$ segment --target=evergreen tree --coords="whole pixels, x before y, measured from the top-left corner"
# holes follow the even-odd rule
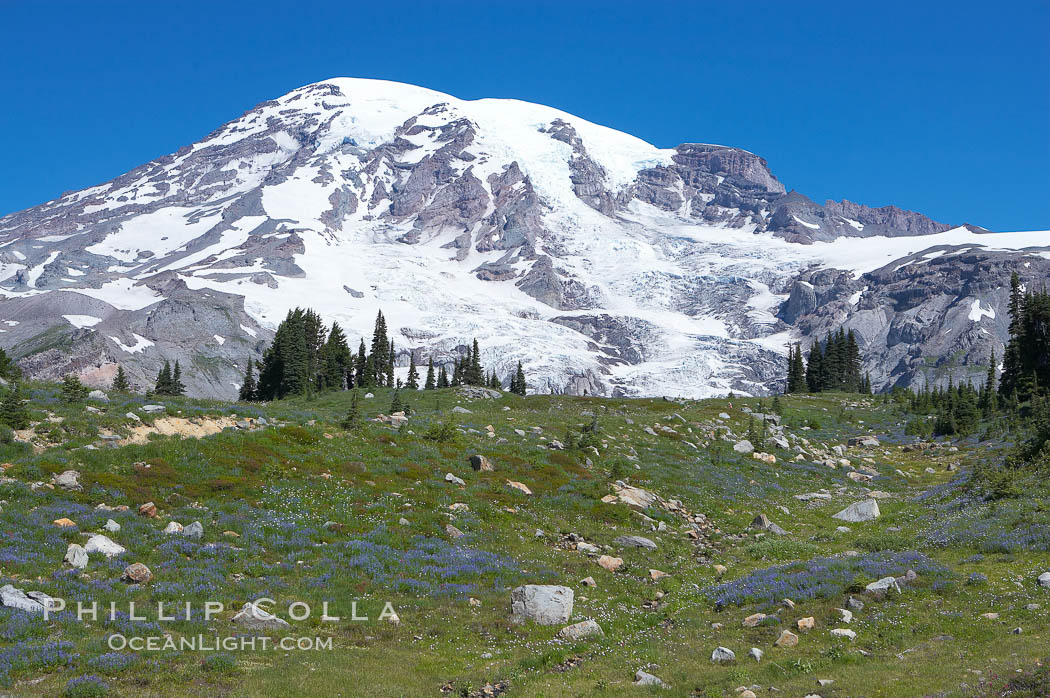
[[[463,384],[464,368],[464,359],[457,359],[454,366],[453,374],[451,380],[451,386],[456,387]]]
[[[433,390],[436,386],[435,369],[433,359],[431,356],[428,360],[428,367],[424,386],[424,390]]]
[[[0,405],[0,423],[5,424],[12,429],[24,429],[28,427],[30,422],[27,408],[25,404],[20,383],[15,382],[10,385]]]
[[[360,387],[370,387],[371,384],[368,378],[368,365],[366,352],[366,348],[363,337],[360,342],[358,351],[354,361],[354,385]]]
[[[20,379],[22,374],[20,369],[7,353],[4,349],[0,348],[0,377],[12,382]]]
[[[89,392],[88,388],[83,385],[77,376],[70,374],[64,377],[61,392],[63,401],[68,404],[75,404],[84,400],[87,396]]]
[[[807,386],[810,393],[815,393],[819,392],[823,389],[824,379],[824,363],[823,352],[819,341],[812,345],[808,359],[806,375]]]
[[[131,386],[126,374],[122,366],[118,365],[117,373],[111,385],[111,391],[125,393],[131,392]]]
[[[170,395],[173,384],[173,377],[170,362],[166,360],[158,373],[153,392],[158,395]]]
[[[485,375],[480,360],[480,353],[477,339],[474,338],[472,348],[468,350],[467,358],[464,363],[462,382],[468,385],[480,386],[484,384],[485,380]]]
[[[322,366],[318,388],[322,390],[343,390],[349,388],[353,381],[353,356],[350,350],[344,333],[338,323],[333,323],[321,352]]]
[[[1023,330],[1023,323],[1024,297],[1021,287],[1020,276],[1014,271],[1011,276],[1011,289],[1009,305],[1010,322],[1009,327],[1010,339],[1006,346],[1003,359],[1003,370],[1000,385],[1000,394],[1005,397],[1016,391],[1018,386],[1021,369],[1021,345]]]
[[[171,376],[170,394],[176,396],[181,396],[185,394],[185,386],[181,380],[181,369],[179,360],[176,360],[174,366]]]
[[[239,393],[238,400],[246,402],[251,402],[257,400],[257,386],[254,376],[253,363],[250,357],[246,362],[246,366],[244,378]]]
[[[997,363],[996,355],[994,351],[991,354],[988,370],[981,395],[980,406],[983,416],[990,417],[998,411]]]
[[[359,391],[354,389],[352,395],[351,404],[346,416],[342,421],[340,425],[344,430],[351,431],[355,430],[360,426],[361,422],[359,404]]]
[[[408,390],[419,390],[419,377],[414,356],[414,352],[410,352],[410,360],[409,369],[405,386]]]
[[[447,372],[444,366],[441,366],[439,372],[437,383],[437,388],[446,388],[450,387],[450,383]]]
[[[395,352],[393,340],[390,340],[387,354],[387,358],[384,373],[386,377],[386,387],[394,387],[395,383]]]
[[[519,361],[515,372],[511,380],[510,387],[510,392],[520,395],[525,395],[527,390],[525,375],[523,369],[521,362]]]
[[[381,311],[379,311],[376,318],[369,358],[371,366],[369,368],[371,374],[366,385],[373,386],[381,386],[387,383],[388,354],[390,350],[390,346],[385,319]]]
[[[404,406],[401,400],[400,395],[400,389],[395,389],[392,399],[391,405],[389,411],[392,414],[396,412],[404,412]]]

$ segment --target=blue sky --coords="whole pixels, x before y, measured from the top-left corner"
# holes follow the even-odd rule
[[[465,2],[222,2],[0,2],[0,95],[0,214],[22,209],[71,190],[106,181],[144,162],[191,143],[257,103],[308,83],[335,76],[374,77],[419,84],[464,98],[509,97],[544,103],[668,147],[692,140],[738,146],[762,155],[785,185],[818,200],[844,198],[874,206],[895,204],[949,223],[973,222],[995,230],[1050,229],[1050,2],[746,2]]]

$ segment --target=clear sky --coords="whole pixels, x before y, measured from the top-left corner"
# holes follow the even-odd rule
[[[259,102],[331,76],[371,77],[414,83],[464,98],[509,97],[547,104],[667,147],[694,140],[742,147],[765,157],[780,181],[818,201],[844,198],[874,206],[893,204],[951,223],[972,222],[995,230],[1050,229],[1050,2],[923,2],[812,2],[518,1],[278,2],[155,2],[0,0],[0,214],[29,207],[67,191],[106,181],[148,160],[193,142]]]

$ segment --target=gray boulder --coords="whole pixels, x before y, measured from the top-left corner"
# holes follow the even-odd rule
[[[290,627],[288,622],[270,613],[253,603],[249,602],[244,604],[241,610],[232,617],[231,622],[235,625],[248,630],[261,631],[281,630]]]
[[[126,552],[124,547],[116,543],[104,535],[99,534],[90,537],[83,549],[89,554],[98,553],[105,555],[108,559]]]
[[[23,591],[8,584],[0,588],[0,603],[3,607],[15,609],[30,613],[43,613],[44,609],[44,605],[38,601],[31,598]]]
[[[634,685],[639,686],[655,686],[663,688],[670,688],[670,686],[657,677],[642,670],[638,670],[635,675]]]
[[[746,440],[741,440],[743,441],[738,442],[733,446],[733,450],[738,453],[745,454],[745,455],[754,452],[754,447],[750,441]]]
[[[466,484],[464,480],[450,472],[445,474],[445,481],[451,484],[459,486],[463,486]]]
[[[571,588],[557,585],[524,585],[513,589],[511,593],[511,607],[513,619],[518,622],[531,621],[543,625],[558,625],[567,622],[573,611],[574,593]]]
[[[67,549],[63,562],[76,569],[85,569],[88,564],[88,555],[83,546],[75,543],[70,543]]]
[[[202,524],[198,521],[194,521],[194,522],[184,527],[182,531],[182,535],[189,538],[197,540],[201,539],[204,534],[204,529]]]
[[[80,474],[74,470],[66,470],[60,474],[52,476],[52,481],[55,486],[67,491],[82,491],[83,488],[80,482]]]
[[[1050,588],[1050,570],[1040,575],[1037,579],[1039,585],[1045,588]]]
[[[604,636],[603,630],[597,622],[593,620],[587,620],[564,627],[559,631],[558,636],[563,639],[573,641],[579,640],[594,636]]]
[[[737,660],[735,654],[732,650],[720,646],[713,651],[711,657],[711,661],[719,664]]]
[[[881,513],[877,501],[869,498],[852,504],[841,511],[833,515],[833,518],[848,522],[855,523],[870,521],[879,517]]]
[[[90,399],[99,401],[107,403],[109,402],[109,398],[107,394],[101,390],[96,389],[89,392],[87,397]]]
[[[624,547],[635,547],[653,550],[657,549],[657,544],[653,541],[645,537],[632,535],[630,536],[619,536],[613,539],[614,544]]]

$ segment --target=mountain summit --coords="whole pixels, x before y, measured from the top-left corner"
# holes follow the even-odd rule
[[[462,100],[432,90],[386,81],[338,78],[309,85],[257,106],[196,143],[100,184],[0,219],[0,340],[30,376],[53,378],[72,372],[106,384],[121,363],[139,388],[149,384],[163,360],[181,359],[191,394],[234,397],[246,359],[258,357],[277,324],[292,306],[309,306],[343,326],[351,340],[370,334],[376,311],[382,309],[404,366],[412,350],[449,363],[474,336],[483,348],[483,362],[506,379],[521,360],[533,391],[595,394],[704,396],[735,391],[762,395],[778,386],[788,342],[804,342],[840,325],[855,328],[876,388],[936,381],[980,363],[1006,339],[1008,273],[1018,271],[1027,281],[1050,278],[1050,236],[1046,233],[997,233],[947,225],[896,207],[871,208],[846,201],[820,204],[784,187],[760,156],[737,148],[693,142],[667,150],[546,106],[505,99]]]

